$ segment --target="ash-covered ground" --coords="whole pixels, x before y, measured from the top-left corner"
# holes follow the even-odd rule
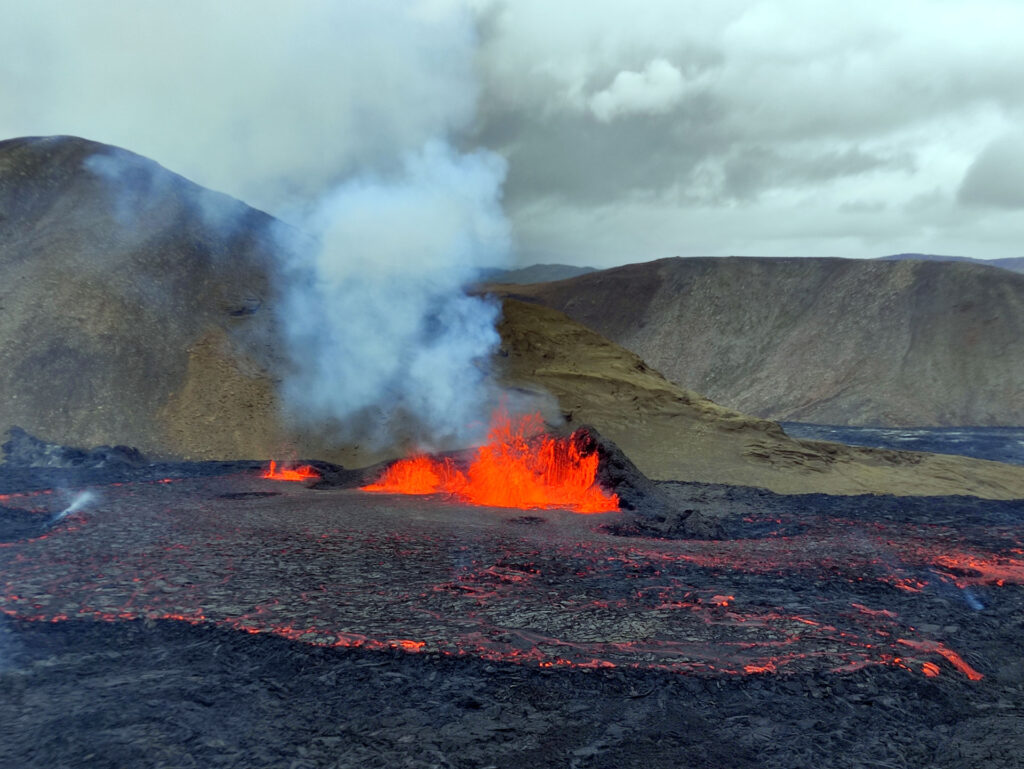
[[[1024,748],[1024,503],[966,498],[784,497],[753,489],[663,483],[664,498],[719,522],[719,539],[691,539],[628,512],[596,515],[467,507],[439,498],[397,497],[261,479],[255,464],[207,463],[71,470],[3,468],[0,483],[0,766],[704,766],[1017,767]],[[80,510],[59,517],[83,489],[93,494]]]

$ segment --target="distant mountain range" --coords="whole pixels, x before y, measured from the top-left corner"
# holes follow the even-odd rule
[[[486,281],[513,284],[525,284],[556,281],[575,277],[597,271],[595,268],[561,264],[534,264],[526,267],[511,269],[496,268],[483,271],[481,279]]]
[[[539,263],[524,267],[511,269],[495,268],[484,270],[481,275],[481,279],[489,282],[515,284],[525,284],[558,281],[598,271],[596,268],[555,263]],[[1016,272],[1024,272],[1024,256],[993,259],[980,259],[969,257],[914,253],[902,253],[878,257],[884,261],[898,261],[913,260],[947,262],[968,262],[1010,270]]]
[[[1024,275],[960,260],[898,258],[880,259],[714,257],[665,259],[604,270],[561,281],[494,290],[555,308],[634,352],[679,385],[704,394],[724,406],[765,418],[826,424],[895,426],[1024,425]]]
[[[881,257],[882,260],[895,261],[915,260],[945,262],[967,262],[1010,270],[1016,272],[1024,272],[1024,257],[1015,257],[992,259],[978,259],[970,257],[912,253],[902,253]]]

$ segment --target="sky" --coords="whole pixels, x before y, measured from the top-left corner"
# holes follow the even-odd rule
[[[488,151],[504,158],[503,202],[518,263],[554,262],[602,267],[678,255],[877,256],[908,251],[992,258],[1024,256],[1024,3],[1014,0],[895,0],[864,4],[825,0],[647,0],[637,2],[509,0],[305,0],[283,3],[266,0],[114,0],[101,4],[59,0],[0,0],[0,136],[71,134],[126,147],[198,182],[290,219],[351,177],[388,177],[431,142],[441,140],[463,152]]]

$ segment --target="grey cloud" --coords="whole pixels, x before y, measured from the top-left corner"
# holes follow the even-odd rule
[[[967,170],[958,192],[958,201],[964,204],[1009,209],[1024,209],[1024,133],[1015,133],[998,138],[986,146]]]
[[[750,199],[772,188],[808,185],[861,174],[883,168],[908,172],[913,170],[913,159],[905,154],[886,157],[867,152],[855,146],[843,149],[790,151],[786,153],[757,145],[743,148],[724,160],[722,192],[725,199]]]
[[[838,211],[841,213],[858,215],[865,214],[876,214],[884,212],[888,207],[885,201],[879,200],[852,200],[840,204]]]
[[[694,242],[706,253],[747,247],[766,253],[806,240],[808,253],[867,256],[865,217],[840,216],[848,235],[821,241],[809,223],[853,201],[883,201],[892,233],[932,238],[959,231],[957,250],[966,251],[974,214],[1019,205],[999,163],[978,155],[977,149],[1019,125],[1024,108],[1023,4],[1014,0],[898,0],[878,5],[819,0],[647,0],[637,5],[608,0],[387,0],[371,4],[317,0],[233,0],[87,5],[68,0],[1,0],[0,134],[76,133],[128,147],[204,183],[278,212],[362,173],[401,175],[401,157],[440,135],[464,151],[489,148],[508,160],[506,198],[518,239],[525,231],[523,213],[549,204],[575,240],[563,236],[553,213],[527,236],[532,253],[588,253],[588,230],[577,223],[627,205],[636,214],[618,223],[664,234],[664,256]],[[777,210],[799,209],[807,237],[758,246]],[[709,208],[732,210],[728,233],[707,223]],[[1003,256],[995,230],[978,242],[979,255]],[[934,190],[967,204],[952,208],[920,202]],[[683,219],[706,230],[683,242],[675,233]],[[1012,254],[1011,229],[998,220]],[[626,244],[629,231],[605,234]]]
[[[582,204],[604,204],[621,197],[674,195],[681,203],[753,201],[765,190],[821,184],[879,170],[901,175],[903,184],[914,173],[916,148],[900,132],[964,104],[988,98],[1013,98],[985,65],[984,89],[965,90],[962,61],[973,56],[971,48],[952,43],[941,53],[934,45],[947,29],[900,29],[898,12],[889,16],[843,6],[794,2],[733,2],[716,18],[697,20],[697,6],[654,2],[667,30],[631,38],[629,30],[611,23],[622,11],[598,4],[586,18],[573,19],[583,31],[561,27],[558,13],[539,35],[541,12],[530,3],[490,6],[483,51],[485,83],[481,122],[473,138],[504,153],[510,159],[509,200],[515,204],[550,195]],[[595,31],[593,17],[604,14],[610,23]]]
[[[503,152],[509,158],[509,175],[506,188],[508,202],[513,206],[541,197],[555,197],[593,203],[605,203],[624,196],[655,194],[670,188],[686,184],[702,159],[729,149],[729,138],[725,130],[718,130],[715,104],[704,96],[694,96],[667,115],[622,115],[609,124],[600,123],[587,113],[573,112],[535,118],[513,111],[498,111],[492,106],[474,139]]]

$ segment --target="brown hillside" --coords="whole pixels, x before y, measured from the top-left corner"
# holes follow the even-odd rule
[[[154,456],[195,459],[306,456],[360,465],[384,457],[298,432],[281,420],[275,379],[282,361],[275,355],[272,228],[274,220],[231,199],[215,196],[138,155],[77,139],[60,137],[0,142],[0,434],[16,424],[46,440],[72,445],[131,444]],[[642,470],[658,478],[759,485],[781,491],[874,492],[1024,497],[1024,468],[961,458],[867,450],[791,440],[775,424],[724,409],[667,381],[631,353],[551,309],[508,300],[501,328],[504,355],[497,357],[500,376],[518,389],[554,395],[571,424],[590,423],[621,445]],[[119,187],[128,194],[112,198],[109,187],[82,163],[96,153],[120,158],[128,170]],[[231,216],[210,218],[227,207]]]
[[[783,493],[823,492],[836,494],[887,493],[909,495],[970,494],[994,498],[1024,497],[1024,467],[946,455],[858,448],[831,443],[795,440],[786,435],[777,424],[727,409],[669,382],[632,353],[550,308],[506,299],[501,330],[505,353],[503,375],[510,384],[554,393],[569,424],[591,424],[619,445],[641,470],[654,479],[682,479],[713,483],[759,486]]]
[[[77,445],[126,443],[155,455],[228,456],[267,454],[278,438],[262,422],[274,395],[244,361],[259,348],[245,342],[244,327],[252,326],[267,293],[266,269],[272,254],[262,237],[272,219],[231,199],[203,189],[141,157],[119,149],[67,136],[0,141],[0,433],[15,424],[48,440]],[[87,157],[116,159],[126,169],[115,197],[110,184],[84,166]],[[238,217],[238,226],[227,231],[207,220],[216,208]],[[206,436],[189,435],[181,421],[187,418],[203,426]],[[204,380],[198,370],[215,365],[221,368],[217,378]]]
[[[1024,275],[969,263],[793,258],[675,258],[611,269],[553,283],[504,288],[509,294],[543,302],[632,350],[674,382],[742,411],[773,419],[835,424],[908,426],[912,425],[1024,425]]]

